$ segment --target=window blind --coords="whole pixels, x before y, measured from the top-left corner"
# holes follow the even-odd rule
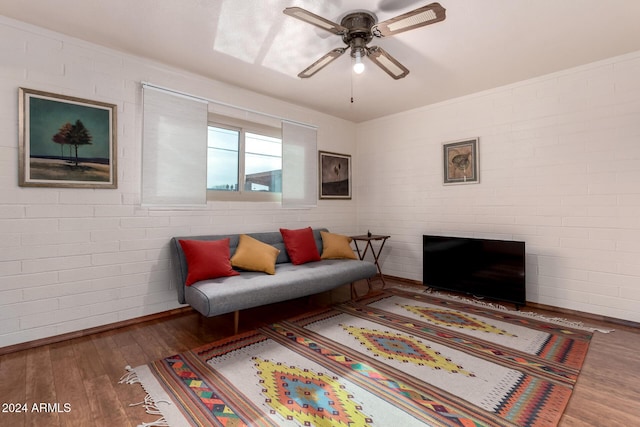
[[[317,206],[318,176],[317,141],[317,128],[287,121],[282,121],[282,206],[286,208],[308,208]]]
[[[141,204],[148,206],[206,206],[207,169],[207,101],[146,85],[143,85],[143,139]]]

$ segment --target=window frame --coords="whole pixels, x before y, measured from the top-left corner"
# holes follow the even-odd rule
[[[244,190],[245,180],[245,175],[246,133],[251,133],[279,139],[282,145],[282,129],[267,125],[244,120],[210,113],[208,119],[207,128],[212,127],[235,131],[239,131],[238,156],[238,190],[234,191],[207,189],[207,201],[238,201],[261,202],[281,202],[282,198],[282,192],[270,192],[248,191]]]

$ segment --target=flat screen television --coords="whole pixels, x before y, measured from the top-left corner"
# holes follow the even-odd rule
[[[423,235],[423,284],[429,287],[457,292],[513,303],[518,308],[526,304],[525,271],[525,243],[521,241],[493,240],[488,239]]]

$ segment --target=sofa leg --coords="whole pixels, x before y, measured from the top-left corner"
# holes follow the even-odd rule
[[[350,283],[351,299],[355,299],[357,298],[357,294],[355,290],[354,283],[355,282],[352,282]]]
[[[234,335],[238,334],[239,324],[239,310],[236,310],[234,313]]]

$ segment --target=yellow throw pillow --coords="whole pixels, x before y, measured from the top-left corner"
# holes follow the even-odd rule
[[[264,272],[271,275],[275,274],[275,263],[280,250],[275,247],[244,234],[239,236],[239,242],[235,252],[231,259],[231,266],[249,271],[255,271]]]
[[[323,243],[323,251],[321,257],[323,259],[357,259],[357,257],[350,245],[352,239],[347,236],[322,231],[320,232]]]

